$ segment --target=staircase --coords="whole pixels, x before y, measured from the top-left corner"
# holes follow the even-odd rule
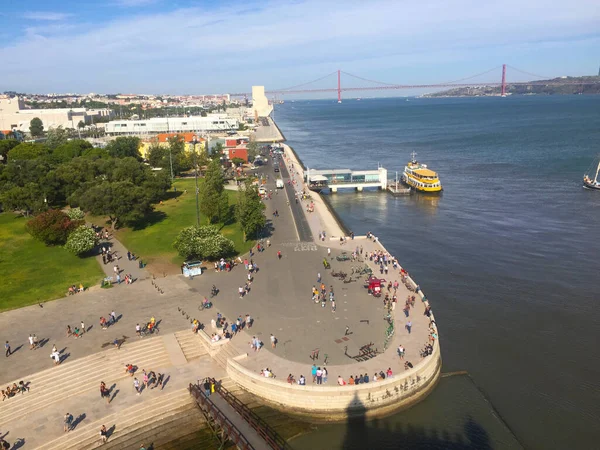
[[[184,388],[123,410],[86,425],[79,426],[73,431],[43,445],[37,450],[85,450],[98,448],[123,450],[127,449],[138,450],[143,443],[148,447],[151,443],[157,449],[174,440],[187,441],[191,445],[187,448],[194,448],[194,441],[200,431],[205,425],[204,418],[186,388]],[[106,444],[101,444],[99,431],[102,424],[112,431]]]
[[[208,351],[202,344],[198,335],[194,333],[190,330],[183,330],[185,331],[176,332],[175,336],[183,352],[185,357],[188,362],[199,358],[205,355],[208,355]]]
[[[129,375],[125,373],[125,364],[130,363],[141,369],[145,369],[170,366],[171,362],[161,338],[157,337],[126,344],[118,350],[114,348],[86,357],[66,362],[30,376],[21,378],[24,382],[29,382],[30,392],[16,396],[3,402],[0,411],[0,423],[5,424],[11,421],[22,418],[30,413],[90,390],[99,390],[100,381],[105,381],[109,387],[116,380],[127,378]],[[48,364],[53,364],[49,357]]]

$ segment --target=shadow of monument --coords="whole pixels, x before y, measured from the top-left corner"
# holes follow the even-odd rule
[[[367,409],[356,395],[351,406],[347,408],[348,415],[346,432],[342,449],[390,448],[457,450],[492,450],[492,445],[487,431],[471,417],[467,418],[463,426],[463,434],[452,434],[447,431],[438,429],[433,425],[428,427],[399,424],[390,424],[390,422],[377,419],[367,422],[366,415]]]

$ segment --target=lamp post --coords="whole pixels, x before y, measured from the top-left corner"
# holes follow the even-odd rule
[[[198,156],[196,150],[196,137],[194,136],[193,140],[195,160],[195,188],[196,206],[197,226],[200,226],[199,197],[198,178]]]

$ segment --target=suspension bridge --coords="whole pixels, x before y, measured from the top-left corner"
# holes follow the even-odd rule
[[[340,70],[335,71],[314,80],[286,88],[265,91],[265,94],[276,95],[322,93],[337,93],[338,102],[342,102],[342,92],[375,91],[385,90],[454,88],[469,87],[501,86],[500,94],[506,96],[507,76],[507,68],[521,75],[532,77],[538,80],[510,82],[511,85],[534,86],[588,85],[600,84],[600,79],[593,81],[589,80],[573,79],[565,77],[547,77],[531,73],[506,64],[504,64],[471,76],[456,80],[438,83],[420,84],[395,84],[369,79]],[[325,87],[314,87],[315,84],[328,78],[332,78],[337,74],[337,86]],[[468,81],[493,73],[498,72],[502,75],[498,80],[485,82],[475,81]],[[342,75],[352,80],[371,84],[361,86],[343,87],[342,82]],[[234,93],[230,96],[243,97],[248,97],[249,93]]]

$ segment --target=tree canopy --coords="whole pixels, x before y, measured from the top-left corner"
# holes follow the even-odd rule
[[[33,137],[39,137],[43,136],[44,127],[42,121],[37,116],[30,121],[30,125],[29,129],[32,136]]]
[[[65,162],[70,160],[76,157],[80,156],[87,150],[93,149],[93,146],[88,141],[76,139],[64,143],[54,148],[52,154],[60,160]]]
[[[65,243],[70,232],[76,228],[77,223],[70,220],[68,216],[60,210],[52,209],[39,214],[28,222],[25,229],[35,238],[43,242],[47,245],[61,245]]]
[[[69,133],[61,126],[49,129],[46,134],[46,140],[45,144],[48,149],[53,150],[62,145],[66,144],[68,141]]]
[[[200,211],[207,216],[210,223],[216,223],[225,219],[229,211],[228,198],[227,194],[224,190],[224,181],[223,172],[219,160],[216,159],[211,161],[206,172],[204,182],[200,192]]]
[[[248,178],[243,185],[239,187],[236,209],[236,218],[240,225],[244,233],[246,240],[257,237],[260,232],[266,225],[266,219],[264,212],[265,206],[261,200],[256,186],[252,185],[251,181]]]
[[[128,137],[118,137],[114,140],[109,143],[106,148],[110,156],[118,158],[133,157],[141,161],[142,159],[139,150],[140,143],[140,139],[136,137]]]
[[[20,144],[20,142],[15,139],[2,139],[4,140],[0,140],[0,154],[4,160],[5,163],[6,161],[8,152],[12,149]]]
[[[136,185],[129,181],[105,181],[99,184],[94,184],[90,186],[85,186],[75,191],[69,198],[70,203],[77,205],[95,215],[109,216],[112,231],[119,222],[126,223],[130,223],[141,219],[145,214],[149,213],[152,209],[150,198],[142,187]]]
[[[11,162],[23,160],[32,160],[49,153],[47,147],[41,144],[30,142],[23,142],[8,151],[8,161]]]
[[[191,226],[183,229],[177,237],[174,243],[174,247],[183,258],[190,259],[205,259],[214,260],[234,254],[234,243],[220,234],[217,227],[208,225],[210,226]]]

